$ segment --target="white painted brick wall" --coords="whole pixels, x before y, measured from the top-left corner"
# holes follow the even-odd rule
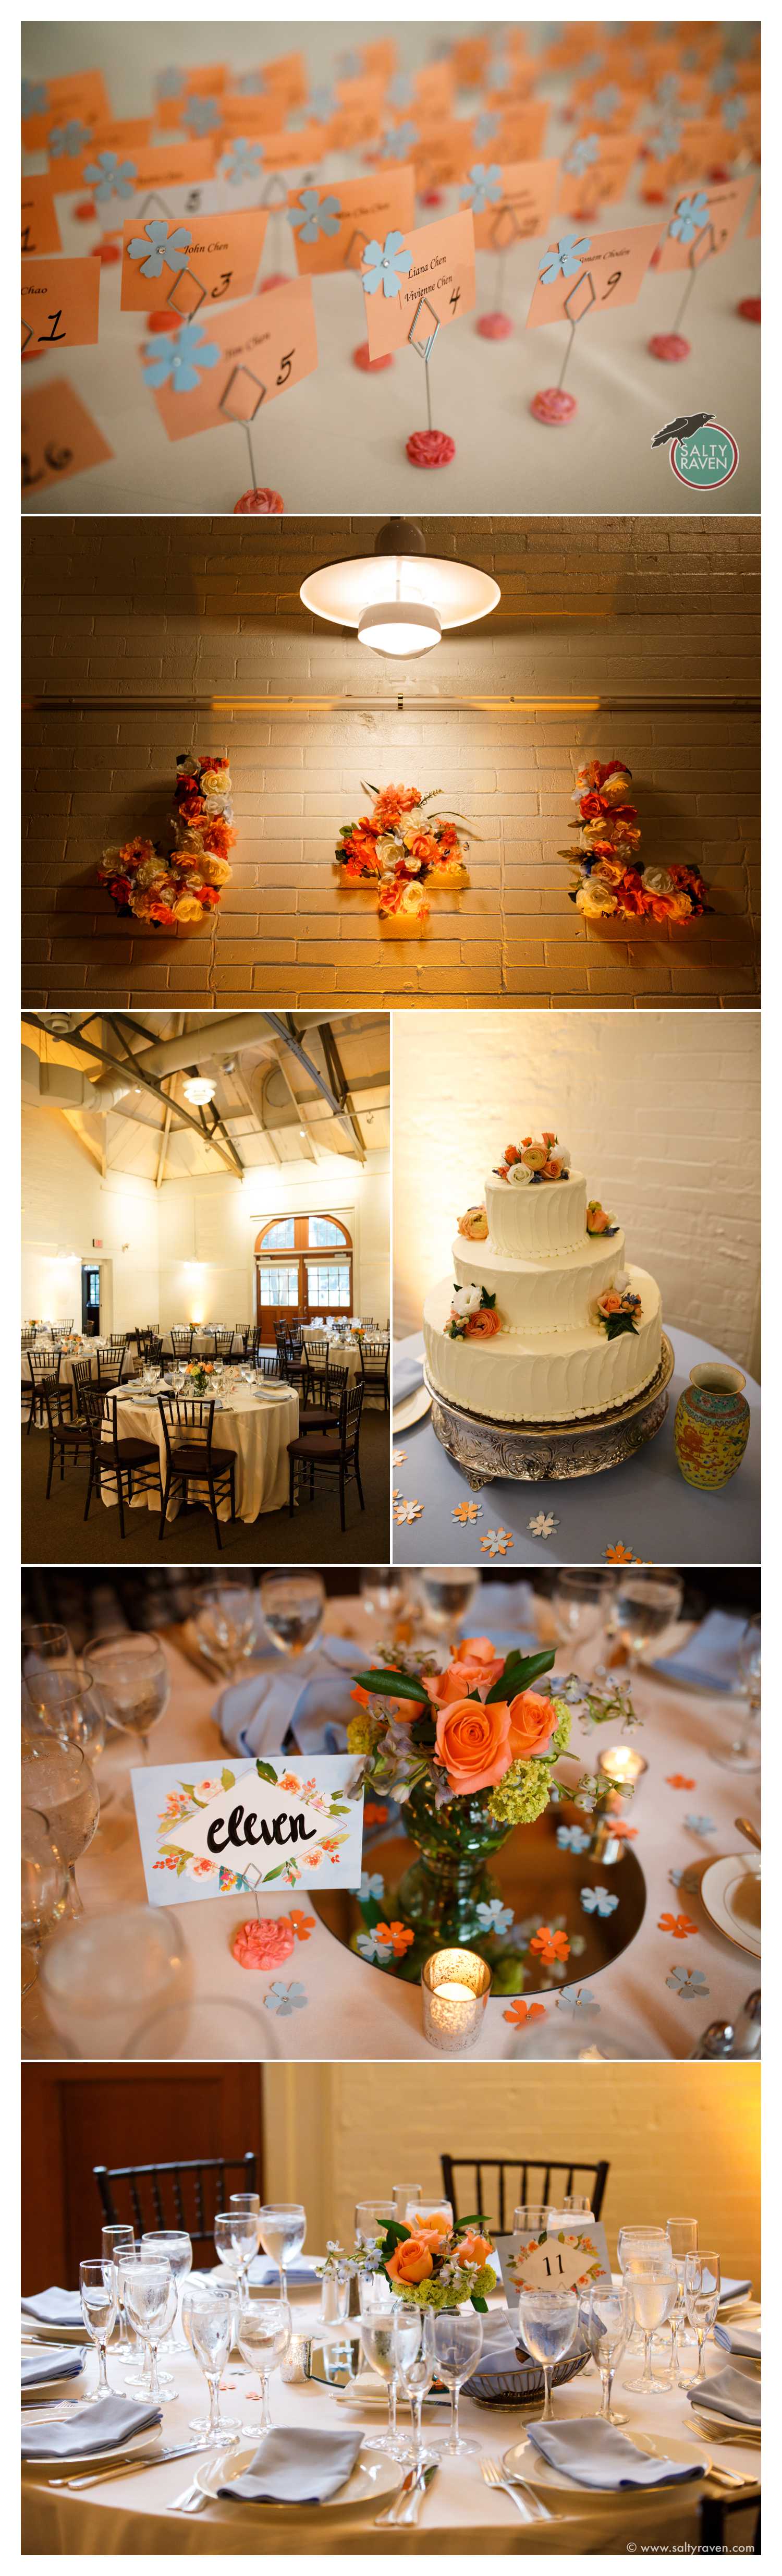
[[[481,1198],[486,1178],[513,1137],[550,1125],[570,1147],[573,1162],[625,1229],[628,1259],[650,1270],[661,1285],[664,1319],[702,1336],[755,1373],[758,1363],[760,1014],[707,1016],[656,1011],[621,1021],[603,1011],[552,1011],[543,1023],[521,1011],[506,1019],[479,1008],[468,1018],[449,1012],[395,1016],[393,1039],[394,1129],[394,1329],[399,1335],[417,1328],[426,1290],[449,1272],[458,1213]]]
[[[677,714],[677,691],[754,694],[757,684],[757,522],[708,520],[469,520],[426,523],[432,550],[465,554],[496,573],[504,594],[498,618],[447,641],[405,676],[406,712],[355,709],[196,719],[159,713],[31,714],[26,726],[24,996],[29,1004],[99,998],[122,1004],[308,1003],[555,1007],[752,1007],[758,992],[758,725],[754,713]],[[388,692],[388,673],[352,639],[315,625],[302,609],[298,585],[315,561],[372,547],[376,523],[86,520],[25,523],[26,675],[29,690],[340,695]],[[213,930],[167,937],[117,919],[93,878],[101,847],[138,831],[164,836],[177,751],[198,744],[230,753],[239,835],[232,876]],[[634,773],[646,860],[693,859],[710,881],[714,911],[685,931],[584,924],[570,905],[565,860],[576,754],[625,755]],[[444,787],[480,831],[466,892],[434,898],[427,935],[410,941],[380,930],[372,889],[340,891],[331,859],[340,821],[362,811],[361,778],[369,775]],[[454,710],[451,696],[513,692],[534,697],[650,693],[671,698],[672,712],[621,718]],[[443,692],[443,712],[416,712],[414,690]]]

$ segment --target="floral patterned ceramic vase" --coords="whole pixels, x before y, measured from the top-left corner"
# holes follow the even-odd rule
[[[705,1362],[690,1370],[690,1384],[679,1397],[674,1424],[674,1443],[677,1462],[684,1480],[706,1491],[716,1491],[730,1480],[741,1464],[749,1437],[750,1405],[742,1391],[746,1380],[738,1369],[722,1363]]]

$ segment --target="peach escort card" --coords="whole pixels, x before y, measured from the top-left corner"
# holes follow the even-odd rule
[[[667,120],[661,123],[660,132],[644,138],[649,157],[644,163],[640,194],[648,200],[651,195],[655,202],[665,202],[672,192],[701,177],[703,173],[726,168],[733,156],[732,142],[726,137],[718,118],[711,116],[682,126],[667,155],[660,155],[659,147],[665,138]]]
[[[95,70],[69,74],[49,79],[29,79],[22,82],[22,142],[25,149],[31,151],[47,150],[54,158],[67,126],[77,123],[90,131],[111,116],[111,107],[102,71]]]
[[[586,206],[597,207],[619,201],[626,192],[639,149],[639,138],[633,134],[609,135],[586,130],[569,145],[561,166],[562,176],[558,205],[558,212],[575,215]]]
[[[742,177],[716,186],[705,183],[702,187],[690,190],[679,198],[669,220],[657,265],[660,271],[680,270],[690,267],[692,249],[696,242],[695,264],[727,249],[735,236],[756,184],[755,172],[751,172]]]
[[[523,104],[506,108],[505,112],[500,111],[499,129],[491,136],[491,153],[493,158],[505,164],[518,163],[540,158],[543,153],[550,115],[549,103],[544,100],[531,100]],[[479,132],[483,130],[478,119]]]
[[[327,121],[328,149],[335,152],[352,152],[365,145],[375,144],[383,119],[384,85],[382,79],[362,77],[337,82],[335,86],[335,106]]]
[[[519,240],[542,236],[549,222],[556,198],[561,166],[555,158],[503,166],[492,164],[488,160],[481,175],[477,165],[469,172],[469,198],[466,187],[462,192],[473,213],[476,247],[480,249],[506,250]]]
[[[316,370],[318,355],[311,282],[301,277],[247,302],[218,312],[206,308],[178,329],[172,339],[165,335],[149,343],[144,353],[144,372],[168,438],[173,441],[218,427],[252,423],[259,409]]]
[[[385,111],[391,123],[400,124],[408,120],[430,122],[440,118],[450,118],[453,114],[454,72],[452,62],[448,59],[423,65],[419,70],[391,84],[393,95],[386,91]]]
[[[222,155],[218,163],[218,172],[220,176],[230,175],[229,163],[234,167],[237,147],[245,142],[254,145],[259,168],[263,178],[274,172],[284,173],[303,167],[313,170],[323,158],[328,147],[328,127],[322,122],[310,121],[292,133],[278,128],[269,133],[265,128],[256,131],[252,119],[245,114],[243,119],[237,117],[234,125],[227,117],[220,140]],[[254,103],[242,101],[238,103],[246,109]]]
[[[89,178],[89,171],[97,166],[97,158],[89,154],[81,162],[78,184],[92,189],[98,211],[107,220],[116,219],[130,201],[152,192],[162,194],[205,184],[213,175],[215,147],[212,139],[195,142],[172,140],[169,144],[140,147],[122,157],[117,166],[105,174],[102,184],[95,185]]]
[[[143,119],[126,119],[99,123],[91,135],[85,136],[76,123],[73,128],[71,150],[63,149],[55,156],[50,152],[50,174],[55,194],[64,194],[94,183],[84,175],[87,169],[96,172],[95,197],[98,207],[107,202],[111,191],[109,182],[116,179],[118,195],[122,193],[123,174],[131,156],[135,159],[140,149],[148,144],[152,120],[148,117]]]
[[[91,345],[97,342],[101,264],[89,256],[85,258],[25,260],[22,266],[22,348],[50,349],[55,347]]]
[[[120,302],[123,309],[142,311],[171,305],[172,317],[191,318],[208,303],[246,298],[253,294],[268,220],[266,210],[255,210],[187,219],[150,217],[143,221],[130,219],[123,225],[123,248]]]
[[[178,130],[187,118],[189,108],[194,100],[216,102],[221,99],[229,85],[229,71],[227,65],[219,63],[192,68],[183,66],[178,75],[175,70],[164,76],[170,85],[157,100],[155,121],[160,130]]]
[[[645,226],[599,234],[560,233],[540,258],[536,284],[526,321],[527,328],[561,320],[581,321],[592,308],[596,312],[635,302],[660,237],[658,226]]]
[[[363,254],[362,271],[370,354],[373,360],[404,346],[421,302],[425,303],[416,334],[422,343],[434,330],[436,322],[442,327],[473,307],[475,300],[475,238],[472,214],[462,212],[401,235],[394,229],[381,240],[371,242]]]
[[[23,178],[21,184],[21,253],[23,257],[41,255],[61,251],[62,243],[52,190],[50,176]]]
[[[756,199],[748,222],[746,236],[747,240],[761,238],[761,190],[758,186]]]
[[[326,183],[312,183],[289,196],[288,217],[295,243],[297,266],[301,274],[321,274],[349,268],[358,269],[367,243],[396,227],[403,232],[412,228],[415,218],[415,176],[412,168],[393,165],[362,178]]]
[[[202,1778],[202,1756],[189,1763],[189,1778],[182,1778],[181,1767],[137,1765],[130,1774],[149,1903],[161,1906],[227,1895],[284,1894],[289,1887],[308,1889],[314,1882],[357,1888],[361,1877],[364,1789],[361,1765],[349,1754],[303,1757],[281,1753],[262,1758],[220,1757]]]
[[[458,183],[465,178],[473,161],[480,156],[474,137],[474,120],[456,119],[418,125],[408,143],[408,158],[413,166],[419,193],[432,188],[440,188]]]
[[[22,497],[38,493],[112,458],[114,453],[67,379],[56,379],[43,386],[23,387],[21,429],[22,472],[21,477]]]

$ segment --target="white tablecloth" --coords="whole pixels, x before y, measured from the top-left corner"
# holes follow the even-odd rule
[[[641,2058],[688,2057],[704,2027],[713,2019],[732,2019],[760,1980],[760,1963],[713,1928],[698,1895],[672,1884],[671,1873],[742,1847],[732,1822],[738,1812],[760,1824],[759,1774],[728,1771],[713,1757],[733,1726],[736,1704],[675,1688],[657,1674],[643,1673],[633,1692],[647,1723],[634,1740],[649,1764],[633,1809],[634,1850],[647,1878],[645,1917],[633,1941],[612,1964],[590,1978],[589,1991],[598,2010],[586,2019],[587,2040],[600,2037],[601,2021]],[[326,2053],[334,2060],[415,2059],[435,2062],[422,2030],[420,1989],[398,1981],[341,1946],[321,1922],[279,1970],[246,1971],[231,1957],[236,1930],[254,1909],[248,1899],[224,1897],[172,1908],[189,1957],[194,1992],[249,2004],[258,2015],[259,2054],[268,2022],[263,1996],[276,1975],[300,1979],[306,1987],[307,2008],[274,2017],[274,2039],[282,2057],[306,2059]],[[173,1682],[169,1708],[155,1731],[150,1754],[155,1763],[212,1764],[220,1745],[212,1711],[219,1692],[184,1656],[173,1630],[164,1639]],[[85,1910],[98,1913],[146,1899],[138,1838],[116,1802],[77,1871]],[[504,2018],[509,1998],[491,1995],[471,2061],[510,2056],[516,2031]],[[57,2058],[63,2053],[36,1986],[25,2001],[23,2054]],[[351,1598],[328,1604],[325,1628],[357,1637],[357,1672],[369,1662],[372,1635],[362,1603]],[[504,1629],[503,1594],[482,1588],[471,1608],[470,1634]],[[129,1775],[121,1743],[101,1756],[98,1782],[123,1793]],[[574,1723],[570,1747],[580,1767],[593,1768],[599,1744]],[[679,1939],[660,1926],[663,1914],[694,1918],[697,1932]],[[668,1980],[674,1971],[693,1972],[698,1991],[683,1996]],[[290,1898],[264,1899],[263,1914],[290,1912]],[[708,1830],[693,1831],[687,1818],[707,1819]],[[546,2000],[547,2015],[560,2015],[553,1993]],[[574,1658],[558,1654],[557,1667],[564,1674]],[[372,1869],[372,1841],[365,1837],[365,1864]],[[690,1784],[681,1790],[670,1785],[676,1777]]]
[[[90,1361],[92,1378],[97,1379],[97,1364],[99,1359],[109,1361],[113,1357],[109,1344],[86,1340],[81,1348],[68,1353],[59,1351],[50,1344],[37,1340],[35,1346],[35,1357],[45,1356],[50,1362],[52,1374],[57,1374],[57,1360],[60,1359],[59,1384],[64,1387],[73,1385],[73,1364]],[[31,1373],[28,1365],[29,1354],[22,1350],[22,1377],[29,1377]],[[124,1367],[128,1373],[128,1355],[126,1351]]]
[[[348,1367],[348,1383],[351,1387],[360,1375],[361,1367],[358,1345],[354,1342],[342,1344],[332,1336],[329,1343],[330,1363],[332,1367]],[[304,1347],[307,1352],[312,1353],[313,1345],[322,1345],[327,1336],[316,1332],[304,1336]],[[323,1360],[316,1359],[315,1365],[325,1366]]]
[[[223,1399],[213,1423],[213,1448],[229,1448],[236,1452],[235,1503],[237,1518],[252,1523],[260,1514],[281,1509],[288,1502],[289,1484],[287,1444],[298,1435],[299,1402],[294,1390],[257,1396],[252,1388],[241,1385]],[[165,1472],[165,1444],[156,1395],[145,1399],[135,1395],[121,1397],[116,1415],[119,1438],[158,1439],[163,1476]],[[134,1502],[158,1513],[160,1506],[155,1490],[134,1496]],[[116,1494],[109,1480],[102,1491],[105,1506],[116,1509]],[[180,1490],[177,1486],[169,1504],[168,1519],[174,1518],[179,1508]],[[220,1519],[229,1520],[230,1507],[227,1499],[218,1506]],[[173,1443],[177,1437],[176,1422],[170,1434]]]
[[[194,1331],[191,1352],[185,1352],[185,1356],[215,1358],[215,1335],[213,1330]],[[233,1334],[230,1356],[243,1357],[243,1341],[241,1332]],[[163,1353],[167,1355],[172,1354],[174,1349],[171,1333],[161,1336]],[[228,1326],[218,1329],[222,1331],[228,1331]],[[178,1356],[181,1356],[182,1348],[180,1343]]]
[[[548,2495],[551,2521],[524,2523],[508,2497],[485,2487],[477,2456],[445,2460],[429,2486],[416,2527],[376,2530],[372,2513],[340,2511],[337,2499],[325,2509],[291,2507],[286,2513],[217,2500],[193,2518],[168,2509],[192,2480],[200,2463],[196,2456],[145,2469],[75,2494],[52,2486],[45,2474],[29,2465],[23,2472],[23,2547],[25,2552],[112,2557],[151,2554],[252,2555],[310,2551],[320,2555],[512,2555],[625,2554],[629,2545],[696,2549],[703,2482],[628,2496],[587,2496],[577,2489]],[[331,2429],[336,2437],[350,2430],[382,2431],[382,2410],[345,2402],[321,2382],[283,2383],[275,2373],[270,2391],[274,2426]],[[627,2411],[629,2436],[642,2432],[701,2441],[685,2397],[664,2390],[651,2400],[626,2391],[622,2381],[637,2374],[636,2357],[616,2374],[616,2398]],[[191,2353],[186,2349],[171,2360],[178,2396],[164,2408],[161,2447],[188,2441],[188,2418],[206,2413],[205,2382]],[[490,2411],[463,2396],[460,2402],[460,2428],[479,2443],[483,2456],[497,2458],[524,2435],[531,2410]],[[258,2422],[257,2381],[237,2360],[223,2375],[222,2410],[242,2420],[251,2440]],[[601,2397],[596,2369],[592,2365],[554,2396],[561,2419],[597,2413]],[[713,2448],[714,2460],[759,2482],[760,2453],[748,2444]],[[317,2324],[319,2294],[309,2289],[290,2292],[296,2332],[307,2335]],[[423,2429],[442,2432],[448,2419],[441,2408],[427,2409]],[[122,2390],[121,2366],[109,2350],[108,2372],[111,2385]],[[98,2366],[93,2355],[87,2362],[88,2385],[94,2385]],[[400,2405],[399,2425],[407,2427],[407,2410]],[[707,2361],[714,2366],[718,2348],[711,2346]]]

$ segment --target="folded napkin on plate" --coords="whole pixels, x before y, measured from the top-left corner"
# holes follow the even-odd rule
[[[354,1641],[332,1637],[323,1641],[307,1658],[307,1674],[304,1678],[301,1663],[270,1655],[267,1671],[252,1676],[223,1692],[214,1711],[224,1743],[251,1756],[282,1751],[289,1727],[293,1729],[302,1753],[335,1752],[345,1750],[353,1673],[362,1667],[363,1651]]]
[[[720,2308],[727,2302],[732,2302],[751,2295],[751,2282],[747,2279],[735,2279],[722,2277],[719,2304]]]
[[[286,2279],[292,2285],[317,2285],[319,2278],[314,2259],[301,2257],[286,2266]],[[249,2269],[249,2279],[254,2285],[277,2284],[279,2277],[278,2265],[265,2255],[257,2255]]]
[[[337,2437],[329,2431],[282,2429],[271,2432],[259,2446],[249,2469],[240,2478],[216,2491],[221,2498],[237,2498],[253,2501],[270,2500],[303,2504],[325,2502],[344,2485],[353,2470],[364,2436],[360,2432]]]
[[[21,2310],[23,2315],[31,2316],[39,2322],[60,2326],[80,2326],[84,2324],[79,2291],[74,2292],[55,2286],[39,2294],[21,2299]]]
[[[77,2458],[115,2449],[131,2441],[135,2435],[161,2424],[162,2414],[159,2405],[142,2406],[112,2393],[107,2397],[76,2408],[66,2420],[27,2426],[22,2420],[21,2449],[23,2457],[32,2460],[52,2457]]]
[[[735,2321],[714,2325],[714,2339],[719,2345],[734,2356],[759,2360],[761,2356],[761,2320],[743,2322],[739,2316]]]
[[[682,1681],[708,1691],[727,1693],[734,1688],[738,1675],[738,1648],[747,1622],[740,1615],[716,1609],[709,1612],[682,1649],[669,1658],[657,1658],[657,1668],[662,1676]]]
[[[77,2376],[84,2367],[85,2354],[83,2350],[71,2345],[64,2347],[49,2344],[34,2355],[23,2355],[21,2362],[21,2390],[47,2384],[54,2379],[63,2379]]]
[[[411,1356],[394,1356],[392,1363],[392,1409],[413,1395],[423,1384],[423,1351]]]
[[[741,2361],[732,2361],[717,2373],[695,2381],[687,2390],[689,2402],[718,2417],[726,2417],[750,2428],[759,2427],[761,2420],[761,2382],[750,2362],[743,2367]]]
[[[663,2482],[691,2480],[707,2474],[708,2463],[684,2466],[670,2459],[649,2456],[618,2430],[594,2416],[551,2425],[535,2422],[528,2427],[529,2440],[553,2468],[560,2470],[578,2485],[601,2489],[652,2486]]]

